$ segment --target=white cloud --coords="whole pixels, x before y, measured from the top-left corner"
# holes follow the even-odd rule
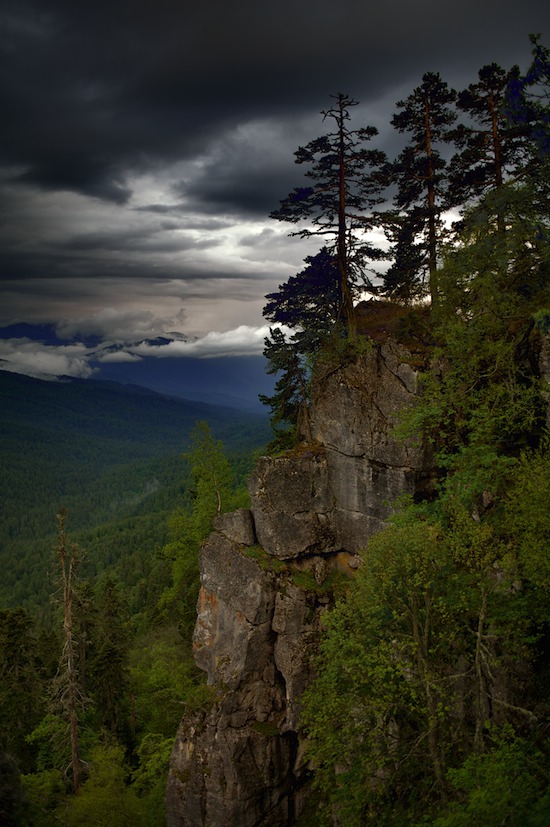
[[[182,358],[186,357],[205,358],[258,355],[263,352],[265,339],[269,334],[269,326],[241,325],[231,330],[223,332],[214,331],[194,340],[175,339],[165,345],[155,345],[144,341],[138,344],[127,344],[113,351],[109,350],[110,342],[105,342],[98,348],[88,348],[82,343],[67,345],[49,345],[23,338],[0,340],[0,369],[43,379],[54,379],[59,376],[88,378],[99,371],[96,363],[135,362],[147,357],[158,358]]]
[[[19,373],[37,378],[53,378],[61,375],[84,378],[88,378],[93,374],[95,369],[89,364],[89,353],[83,345],[79,344],[67,346],[50,346],[25,339],[11,339],[9,340],[0,340],[0,362],[4,370]]]
[[[190,356],[207,358],[214,357],[261,354],[263,350],[265,337],[269,335],[269,325],[258,327],[246,325],[241,325],[231,330],[222,332],[213,331],[200,338],[190,341],[174,341],[164,346],[154,346],[144,343],[129,349],[133,353],[142,356],[149,356],[162,358],[169,357],[181,357]]]
[[[96,353],[96,361],[103,363],[122,363],[137,362],[141,361],[141,357],[137,355],[123,350],[118,351],[109,351]]]

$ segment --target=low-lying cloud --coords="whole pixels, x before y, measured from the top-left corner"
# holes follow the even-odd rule
[[[260,355],[263,351],[265,338],[269,335],[269,326],[256,327],[241,325],[235,329],[223,332],[212,331],[203,337],[190,341],[173,341],[163,346],[157,346],[144,342],[132,349],[132,353],[142,356],[151,356],[159,358],[198,357],[202,358],[232,356]]]
[[[256,327],[241,325],[236,328],[225,332],[214,331],[194,340],[174,339],[165,344],[158,344],[154,341],[136,341],[134,334],[134,343],[123,343],[106,340],[94,347],[88,347],[79,342],[72,344],[48,344],[24,338],[0,340],[0,369],[43,379],[55,380],[60,377],[89,378],[98,373],[102,364],[139,361],[148,358],[160,359],[165,358],[217,358],[241,356],[257,356],[263,352],[265,338],[269,335],[269,326]],[[67,323],[62,329],[65,334],[71,329]],[[82,327],[75,327],[71,330],[82,332]],[[99,330],[90,326],[87,332]]]
[[[96,370],[90,363],[90,353],[84,345],[80,344],[70,345],[50,346],[27,339],[12,339],[0,341],[0,366],[2,370],[18,373],[41,379],[55,379],[61,376],[67,376],[81,378],[89,378]]]

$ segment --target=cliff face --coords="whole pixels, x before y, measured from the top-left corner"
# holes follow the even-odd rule
[[[391,435],[399,412],[414,403],[418,392],[416,371],[406,362],[407,354],[389,341],[360,356],[355,363],[332,371],[317,381],[311,401],[307,441],[285,457],[260,459],[250,482],[251,508],[219,517],[201,553],[201,585],[194,636],[195,661],[206,672],[218,698],[209,712],[183,718],[175,743],[167,790],[167,827],[229,827],[292,825],[307,801],[311,773],[303,760],[300,726],[300,698],[312,675],[310,660],[319,636],[323,613],[333,602],[338,583],[359,565],[358,550],[367,547],[369,537],[383,526],[394,500],[402,494],[414,494],[429,484],[430,456],[422,445],[401,443]]]

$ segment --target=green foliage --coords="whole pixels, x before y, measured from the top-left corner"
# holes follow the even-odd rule
[[[264,354],[268,360],[268,373],[279,374],[272,397],[260,395],[260,401],[271,407],[271,423],[277,437],[277,443],[292,444],[300,409],[307,404],[309,389],[308,365],[304,354],[301,350],[295,335],[288,338],[280,327],[270,328],[270,338],[265,339]]]
[[[24,794],[17,762],[12,756],[0,750],[0,824],[12,827],[24,827],[28,822],[26,818],[28,810],[28,802]]]
[[[166,780],[169,763],[174,743],[173,737],[165,738],[155,734],[148,734],[143,739],[137,752],[139,763],[138,767],[132,774],[132,788],[139,797],[143,810],[147,827],[164,827],[166,822],[164,810],[164,800],[166,788]]]
[[[54,769],[57,771],[62,772],[68,764],[70,759],[70,749],[66,735],[66,726],[60,716],[48,711],[32,732],[27,737],[28,742],[36,748],[36,766],[38,771]]]
[[[277,436],[276,446],[291,445],[300,409],[305,409],[308,400],[311,357],[339,324],[340,306],[339,275],[335,257],[324,246],[316,256],[305,257],[308,267],[279,287],[279,292],[266,295],[267,303],[262,313],[270,322],[285,326],[292,331],[291,336],[281,327],[270,327],[270,336],[265,339],[264,354],[268,361],[268,373],[279,374],[272,397],[263,395],[259,397],[261,402],[271,407],[271,423]]]
[[[101,726],[112,733],[124,735],[128,727],[129,711],[129,671],[128,662],[129,634],[127,609],[124,605],[120,585],[111,577],[107,576],[96,588],[96,605],[97,617],[90,636],[87,669],[88,677],[87,688],[93,698],[94,704]]]
[[[307,267],[295,276],[291,276],[276,292],[266,295],[267,302],[262,313],[268,321],[298,329],[295,338],[301,352],[310,352],[314,350],[319,341],[337,323],[339,316],[339,275],[334,254],[329,251],[327,247],[323,247],[315,256],[306,256]]]
[[[372,344],[368,337],[355,333],[347,334],[340,328],[336,327],[323,340],[316,354],[313,365],[313,373],[315,378],[345,365],[354,363],[360,355],[370,351]]]
[[[179,458],[186,445],[186,436],[197,420],[207,418],[215,436],[222,439],[243,476],[250,466],[250,453],[269,439],[268,417],[164,397],[146,390],[128,389],[113,383],[79,382],[46,382],[0,370],[1,411],[0,436],[2,459],[0,470],[0,608],[25,607],[49,621],[49,599],[54,587],[51,577],[51,548],[55,540],[55,515],[63,504],[70,515],[72,537],[89,552],[80,572],[91,580],[106,570],[114,570],[120,580],[134,589],[134,609],[151,586],[150,607],[157,598],[149,581],[152,565],[156,565],[152,552],[165,544],[167,521],[176,501],[185,501],[188,471]]]
[[[36,825],[36,827],[59,827],[60,819],[55,813],[65,800],[67,792],[66,785],[61,771],[54,769],[47,769],[21,776],[22,786],[26,796],[26,825]]]
[[[280,560],[267,552],[259,545],[245,547],[244,554],[251,559],[255,560],[264,571],[288,571],[289,565],[287,562]]]
[[[190,464],[194,483],[192,512],[176,511],[171,519],[169,528],[170,538],[163,551],[166,557],[172,561],[172,586],[164,592],[160,605],[177,612],[185,636],[189,635],[194,624],[199,575],[198,560],[200,547],[210,532],[214,518],[224,512],[247,504],[247,492],[235,488],[233,473],[221,442],[214,439],[207,423],[203,421],[196,424],[190,438],[191,448],[186,457]]]
[[[450,248],[439,275],[440,305],[434,317],[436,338],[441,345],[435,354],[438,369],[425,376],[423,399],[409,417],[409,434],[421,433],[434,443],[449,498],[458,498],[466,507],[480,508],[480,498],[493,499],[499,495],[521,450],[537,444],[545,427],[545,404],[542,387],[538,377],[538,356],[539,340],[533,319],[548,303],[550,286],[549,275],[549,223],[540,195],[547,185],[542,178],[536,183],[507,184],[491,192],[468,214],[460,245]],[[505,217],[507,228],[504,234],[499,228],[499,217]]]
[[[71,797],[62,806],[60,813],[68,824],[74,824],[80,827],[145,827],[150,824],[159,823],[146,821],[142,803],[132,789],[127,786],[126,781],[128,770],[124,762],[124,752],[121,746],[108,742],[95,748],[90,757],[88,780],[84,784],[78,796]]]
[[[436,827],[499,827],[504,824],[514,827],[542,827],[547,824],[550,813],[550,798],[544,795],[548,785],[548,766],[544,756],[525,739],[518,738],[511,727],[507,726],[500,732],[493,732],[494,744],[490,750],[482,754],[471,754],[459,768],[449,770],[448,777],[459,799],[453,801],[445,812],[431,821],[421,822]]]
[[[550,757],[545,740],[545,722],[532,711],[538,703],[547,704],[547,688],[533,679],[533,670],[547,670],[547,655],[538,650],[550,606],[540,579],[531,581],[522,560],[529,539],[523,535],[517,507],[528,500],[517,489],[510,494],[510,522],[475,520],[466,511],[456,509],[453,515],[438,503],[428,507],[408,506],[387,530],[372,538],[349,594],[329,613],[317,665],[318,677],[304,694],[304,719],[309,738],[307,750],[316,768],[316,785],[325,797],[326,807],[345,825],[396,825],[419,822],[429,813],[449,815],[437,825],[501,824],[511,807],[515,824],[546,788]],[[498,740],[493,724],[512,726],[539,754],[535,768],[519,761],[515,770],[524,797],[509,795],[501,799],[501,820],[483,822],[482,812],[492,806],[496,773],[502,786],[506,783],[506,761],[511,767],[519,741]],[[539,515],[538,534],[548,536],[550,519],[545,511]],[[447,801],[463,802],[467,792],[472,794],[468,809],[458,803],[447,810]],[[515,536],[508,534],[514,518]],[[441,521],[433,515],[441,509]]]
[[[516,466],[513,478],[505,499],[503,521],[507,531],[517,545],[518,564],[523,576],[538,589],[545,590],[550,589],[550,521],[548,517],[548,504],[550,500],[550,447],[546,438],[538,451],[524,453]]]
[[[133,697],[133,715],[135,719],[135,726],[138,733],[152,733],[166,738],[174,735],[185,708],[193,708],[204,703],[207,694],[203,685],[203,673],[199,672],[192,657],[190,641],[182,638],[178,629],[173,626],[160,626],[138,637],[130,653],[131,690]]]
[[[373,539],[347,599],[339,603],[327,619],[328,634],[322,643],[318,665],[319,675],[305,695],[304,716],[309,735],[309,752],[317,767],[316,781],[344,824],[398,824],[411,804],[411,790],[424,805],[443,782],[448,709],[451,703],[449,682],[444,669],[462,634],[455,617],[465,603],[458,582],[449,590],[450,553],[442,542],[441,531],[436,524],[413,522],[390,528]],[[385,821],[387,802],[394,800],[393,821]]]
[[[460,150],[452,160],[449,172],[450,176],[451,202],[461,205],[488,189],[502,186],[510,170],[520,170],[526,159],[525,130],[520,130],[507,118],[504,108],[506,90],[515,73],[514,69],[507,72],[496,64],[492,63],[481,68],[478,74],[478,82],[470,85],[458,94],[457,101],[458,108],[469,115],[476,127],[463,125],[453,133]]]
[[[0,611],[0,752],[5,751],[18,759],[24,771],[29,768],[30,755],[26,741],[26,737],[44,714],[44,707],[39,655],[37,649],[33,619],[23,608]]]
[[[394,244],[395,259],[384,278],[385,291],[391,296],[410,301],[428,293],[434,306],[438,301],[437,259],[443,236],[442,214],[446,197],[445,160],[439,150],[440,145],[452,139],[450,128],[457,117],[452,105],[457,95],[437,73],[429,72],[423,75],[421,84],[405,99],[397,102],[398,112],[392,117],[392,125],[400,132],[409,134],[410,142],[392,165],[392,174],[397,187],[394,210],[388,217],[389,238]]]

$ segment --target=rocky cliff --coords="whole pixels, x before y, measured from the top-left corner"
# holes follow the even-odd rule
[[[206,673],[217,698],[210,711],[183,718],[175,743],[167,790],[167,827],[261,827],[295,824],[307,803],[312,773],[303,758],[303,741],[300,729],[300,698],[312,675],[311,658],[319,637],[323,612],[332,604],[342,582],[360,563],[359,550],[367,548],[369,537],[383,526],[397,496],[417,493],[429,485],[431,458],[423,445],[398,441],[392,433],[399,412],[416,402],[419,376],[410,363],[410,355],[390,341],[375,346],[348,365],[326,370],[315,382],[306,428],[307,439],[286,456],[261,458],[250,481],[251,508],[219,517],[201,553],[201,585],[194,636],[195,661]]]

